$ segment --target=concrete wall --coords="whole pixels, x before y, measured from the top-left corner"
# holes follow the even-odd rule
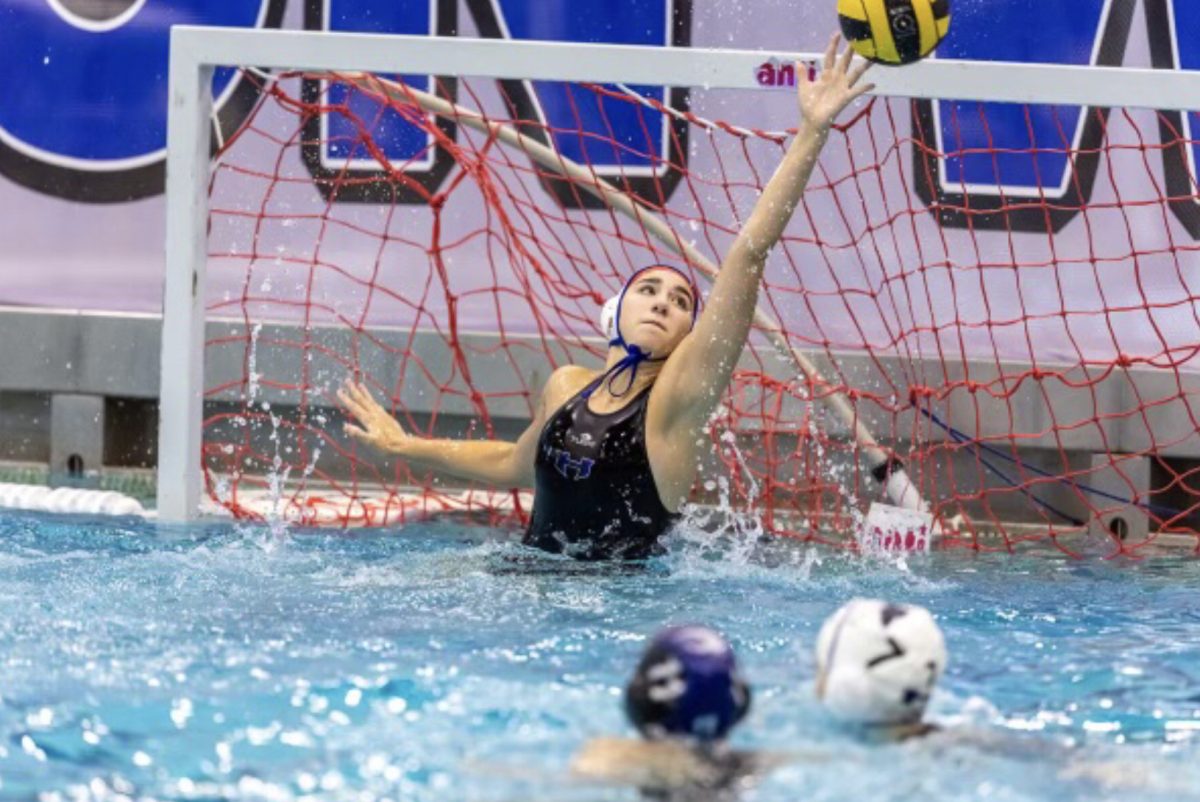
[[[1089,470],[1093,452],[1142,452],[1157,444],[1152,486],[1166,485],[1168,479],[1199,464],[1200,376],[1145,370],[1116,370],[1104,376],[1087,377],[1081,369],[1061,376],[1010,378],[1030,371],[1028,366],[973,362],[915,362],[844,355],[835,367],[818,357],[818,368],[863,391],[896,398],[888,402],[903,407],[910,387],[939,388],[969,378],[972,383],[933,403],[935,414],[972,437],[982,437],[1009,454],[1016,447],[1022,462],[1055,473]],[[155,455],[159,361],[159,320],[155,317],[0,308],[0,460],[41,461],[99,446],[105,465],[153,467]],[[545,380],[546,367],[540,342],[495,353],[495,337],[469,333],[465,338],[473,380],[490,391],[520,391],[520,374],[534,392]],[[395,354],[406,349],[436,370],[448,366],[448,353],[440,336],[419,332],[410,344],[408,332],[380,331],[358,341],[360,364],[385,386],[396,383],[401,366]],[[1038,516],[1021,494],[999,491],[1004,485],[982,470],[969,449],[949,449],[932,466],[940,477],[953,475],[957,493],[990,487],[987,513],[1027,520]],[[57,442],[51,424],[55,398],[89,396],[102,399],[104,424],[93,434],[101,444]],[[913,432],[928,444],[948,437],[911,407],[891,418],[876,405],[865,402],[858,407],[867,425],[903,453]],[[303,333],[287,326],[266,326],[258,332],[257,365],[264,374],[299,376],[303,351],[275,343],[302,339]],[[308,333],[311,374],[332,387],[345,375],[344,355],[351,353],[351,335],[345,331],[315,330]],[[230,337],[231,347],[211,349],[207,357],[207,387],[243,377],[246,333],[237,323],[210,323],[209,338]],[[479,420],[470,398],[443,396],[439,404],[437,432],[445,436],[461,435]],[[527,424],[527,400],[516,395],[488,403],[497,436],[513,439]],[[400,402],[421,421],[430,413],[434,387],[417,370],[407,371]],[[1083,518],[1088,506],[1072,489],[1051,482],[1038,488],[1039,496]],[[788,381],[796,375],[795,368],[772,355],[760,365],[747,357],[744,364]],[[209,412],[238,407],[242,388],[237,384],[207,400]],[[286,416],[291,394],[262,384],[258,398]],[[1194,496],[1185,483],[1178,483],[1160,499],[1186,507]],[[561,360],[595,362],[578,345],[558,345]],[[844,435],[820,406],[811,408],[821,426],[836,438]],[[59,438],[88,439],[87,427],[60,425]],[[800,418],[805,402],[792,402],[783,414]]]

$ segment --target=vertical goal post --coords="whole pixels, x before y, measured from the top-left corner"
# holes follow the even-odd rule
[[[760,51],[654,47],[342,33],[178,27],[172,28],[169,91],[166,233],[158,478],[158,515],[162,521],[187,521],[197,516],[202,487],[201,458],[206,273],[212,114],[211,80],[214,68],[241,65],[267,70],[307,70],[358,73],[476,76],[491,79],[558,81],[764,91],[755,74],[764,61],[814,63],[821,57],[812,53],[782,54]],[[1200,75],[1183,71],[929,60],[902,68],[875,67],[870,76],[878,95],[919,99],[1176,110],[1200,109]],[[843,424],[852,431],[863,427],[844,397],[835,393],[830,398]],[[874,441],[864,429],[854,435],[857,442],[870,448]],[[696,256],[681,254],[703,273]]]

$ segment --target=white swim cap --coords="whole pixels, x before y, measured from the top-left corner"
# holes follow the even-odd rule
[[[603,306],[600,315],[600,326],[606,338],[611,341],[618,336],[616,316],[621,297],[619,294],[608,299]]]
[[[898,605],[876,600],[855,599],[841,608],[824,623],[818,636],[816,651],[817,667],[816,695],[834,715],[848,722],[885,725],[914,723],[920,720],[934,686],[945,668],[947,657],[943,635],[928,610],[918,606]]]

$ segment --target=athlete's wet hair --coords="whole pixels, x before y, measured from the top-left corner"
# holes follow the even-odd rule
[[[703,742],[722,740],[746,714],[750,706],[750,690],[738,673],[733,650],[720,634],[703,626],[683,626],[663,630],[649,644],[626,691],[626,711],[632,723],[647,738],[683,737]]]

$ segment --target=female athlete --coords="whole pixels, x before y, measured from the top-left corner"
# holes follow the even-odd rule
[[[724,393],[749,335],[767,256],[781,236],[797,206],[836,116],[853,100],[874,87],[861,81],[869,63],[855,65],[850,47],[838,56],[839,37],[834,35],[825,54],[822,72],[812,81],[804,69],[796,70],[801,118],[798,132],[724,259],[702,312],[696,288],[678,268],[655,264],[635,272],[617,298],[606,365],[602,372],[573,364],[556,369],[547,380],[531,424],[516,442],[423,439],[407,433],[361,384],[347,382],[338,397],[358,423],[346,423],[345,431],[357,440],[408,461],[499,488],[535,487],[534,504],[525,544],[583,559],[642,559],[656,553],[659,536],[668,529],[691,490],[707,440],[702,431]]]

